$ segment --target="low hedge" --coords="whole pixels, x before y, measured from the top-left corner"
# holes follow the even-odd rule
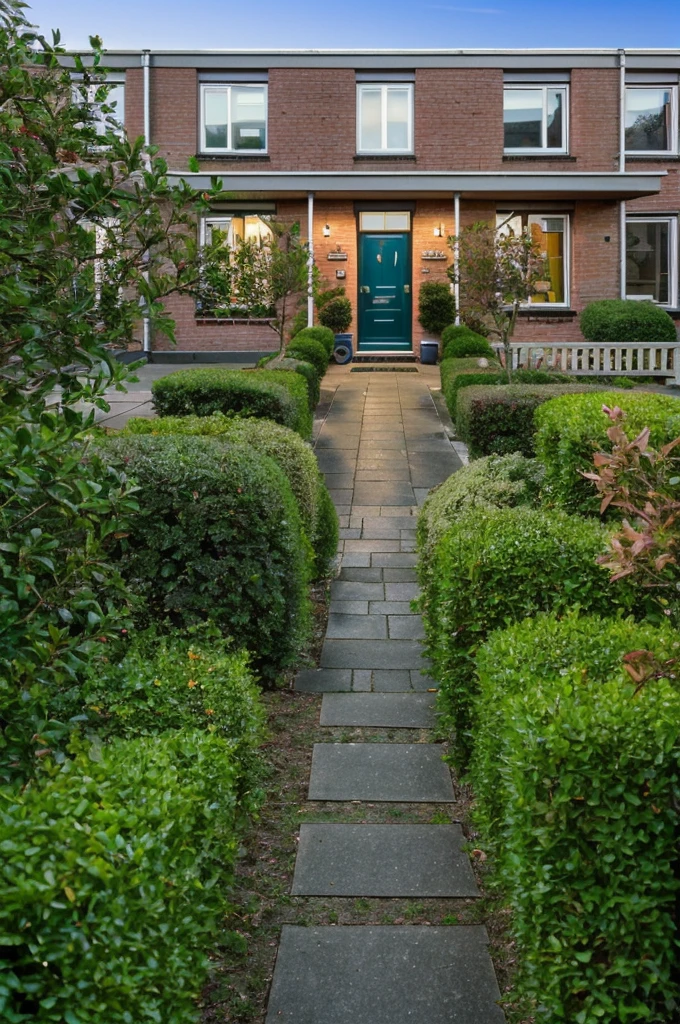
[[[140,510],[130,517],[129,536],[120,540],[117,555],[120,568],[131,589],[144,599],[147,614],[156,620],[169,620],[180,627],[211,618],[234,640],[235,647],[247,647],[260,671],[269,679],[295,661],[309,628],[307,589],[311,568],[311,552],[291,486],[276,462],[245,445],[205,437],[120,435],[105,442],[106,454],[113,464],[123,466],[139,488],[135,495]]]
[[[542,611],[562,612],[578,603],[601,615],[644,613],[645,603],[642,594],[628,578],[611,585],[608,572],[595,561],[607,548],[608,531],[597,522],[559,512],[520,507],[485,508],[475,507],[466,512],[446,531],[434,551],[429,574],[424,577],[421,603],[433,673],[440,685],[440,706],[445,723],[456,730],[457,749],[454,755],[459,764],[464,764],[471,748],[472,705],[476,689],[474,666],[475,651],[491,631]]]
[[[292,371],[298,373],[306,381],[309,407],[312,414],[320,399],[320,378],[316,367],[311,363],[296,357],[285,357],[273,366],[263,364],[263,368],[268,369],[272,372],[279,371]]]
[[[461,358],[472,356],[495,358],[495,353],[487,339],[464,325],[450,325],[443,331],[442,336],[443,358]]]
[[[652,650],[662,661],[677,654],[678,638],[668,630],[597,618],[541,616],[492,635],[478,654],[480,729],[473,773],[485,829],[492,829],[501,842],[499,872],[512,909],[511,925],[520,955],[520,991],[533,999],[540,1017],[559,1022],[667,1022],[680,992],[677,970],[677,835],[680,824],[680,693],[676,682],[657,678],[637,690],[623,667],[623,655],[634,649]]]
[[[633,343],[649,344],[656,342],[677,342],[678,336],[674,321],[665,310],[650,301],[610,299],[589,303],[580,314],[580,328],[587,341],[597,343]]]
[[[329,358],[326,348],[321,342],[309,337],[304,337],[301,331],[291,342],[286,351],[287,355],[297,359],[301,359],[313,365],[321,381],[328,368]]]
[[[631,440],[645,427],[650,428],[650,446],[657,449],[680,435],[680,401],[673,396],[642,392],[596,391],[587,394],[569,395],[554,399],[536,411],[536,453],[546,467],[546,493],[550,500],[568,509],[597,515],[600,499],[593,485],[582,477],[581,472],[593,470],[593,454],[598,450],[611,450],[611,443],[606,435],[612,421],[602,412],[603,405],[622,408],[626,414],[625,426]]]
[[[5,971],[0,989],[0,1010],[3,1021],[65,1022],[69,1024],[123,1024],[145,1021],[181,1024],[196,1020],[196,1001],[207,974],[207,951],[221,927],[239,842],[236,820],[240,811],[236,790],[237,771],[230,743],[216,734],[183,731],[89,747],[62,766],[47,765],[52,778],[21,790],[1,790],[0,845],[3,854],[0,875],[0,931],[3,937]]]
[[[152,386],[153,403],[158,414],[162,416],[208,415],[217,412],[270,419],[299,433],[306,438],[310,436],[312,420],[306,383],[298,373],[266,370],[247,371],[218,368],[208,368],[177,371],[154,382]]]
[[[458,359],[444,358],[440,364],[440,375],[442,391],[451,417],[455,419],[456,396],[460,379],[469,377],[476,383],[485,383],[489,377],[494,378],[500,373],[500,365],[494,361],[487,361],[482,357],[467,357]]]
[[[333,331],[326,327],[320,326],[314,326],[304,328],[295,335],[294,340],[312,339],[320,343],[326,351],[329,359],[331,358],[335,343],[335,336]]]
[[[195,417],[133,418],[128,421],[123,434],[141,434],[150,435],[181,434],[217,437],[246,445],[256,451],[273,459],[286,475],[296,500],[306,534],[314,549],[316,576],[324,575],[330,560],[336,553],[338,537],[338,517],[312,451],[294,432],[271,422],[253,419],[229,418],[217,412],[209,417]]]
[[[478,385],[460,389],[456,399],[455,420],[457,436],[468,444],[471,459],[485,455],[518,452],[530,457],[535,454],[535,436],[534,413],[539,406],[557,396],[583,391],[593,391],[587,385],[567,384],[502,384]]]
[[[471,508],[510,507],[536,504],[543,475],[543,468],[539,462],[516,453],[503,456],[484,457],[459,470],[430,492],[419,512],[417,523],[417,540],[419,555],[418,571],[423,579],[427,576],[435,549],[446,530]]]

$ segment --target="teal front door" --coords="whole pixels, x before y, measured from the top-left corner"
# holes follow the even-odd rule
[[[359,317],[359,351],[411,351],[411,278],[410,235],[406,233],[360,233],[359,238],[359,293],[358,297]]]

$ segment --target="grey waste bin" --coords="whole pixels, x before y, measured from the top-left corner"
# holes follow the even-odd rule
[[[435,365],[437,362],[439,346],[437,341],[433,340],[421,340],[420,345],[420,360],[421,364]]]

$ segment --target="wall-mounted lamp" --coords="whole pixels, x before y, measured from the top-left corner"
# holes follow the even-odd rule
[[[323,236],[327,238],[331,236],[331,230],[330,226],[327,222],[323,228]]]
[[[445,226],[442,222],[434,227],[434,237],[444,237],[445,233]]]

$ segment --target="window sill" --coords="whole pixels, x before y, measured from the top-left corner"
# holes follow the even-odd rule
[[[417,158],[414,154],[356,154],[353,158],[354,162],[375,161],[388,161],[411,162],[416,162]]]
[[[578,317],[578,312],[567,307],[560,307],[548,308],[550,307],[541,308],[542,304],[538,304],[528,308],[524,308],[519,311],[518,316],[521,319],[536,320],[570,320]]]
[[[195,315],[195,323],[202,325],[234,325],[258,327],[264,325],[269,326],[274,323],[274,318],[253,318],[223,317],[213,316],[198,311]]]
[[[523,154],[503,154],[503,162],[530,161],[536,161],[540,162],[551,161],[558,161],[574,163],[578,160],[576,157],[565,154],[539,154],[533,153],[524,155]]]
[[[625,156],[627,162],[645,162],[649,161],[658,162],[680,162],[680,155],[672,153],[644,154],[632,154],[626,153]]]
[[[213,153],[200,153],[196,154],[195,158],[200,161],[226,161],[230,160],[243,161],[250,161],[254,160],[266,162],[270,161],[270,155],[254,151],[252,153],[238,152],[230,152],[221,154]]]

